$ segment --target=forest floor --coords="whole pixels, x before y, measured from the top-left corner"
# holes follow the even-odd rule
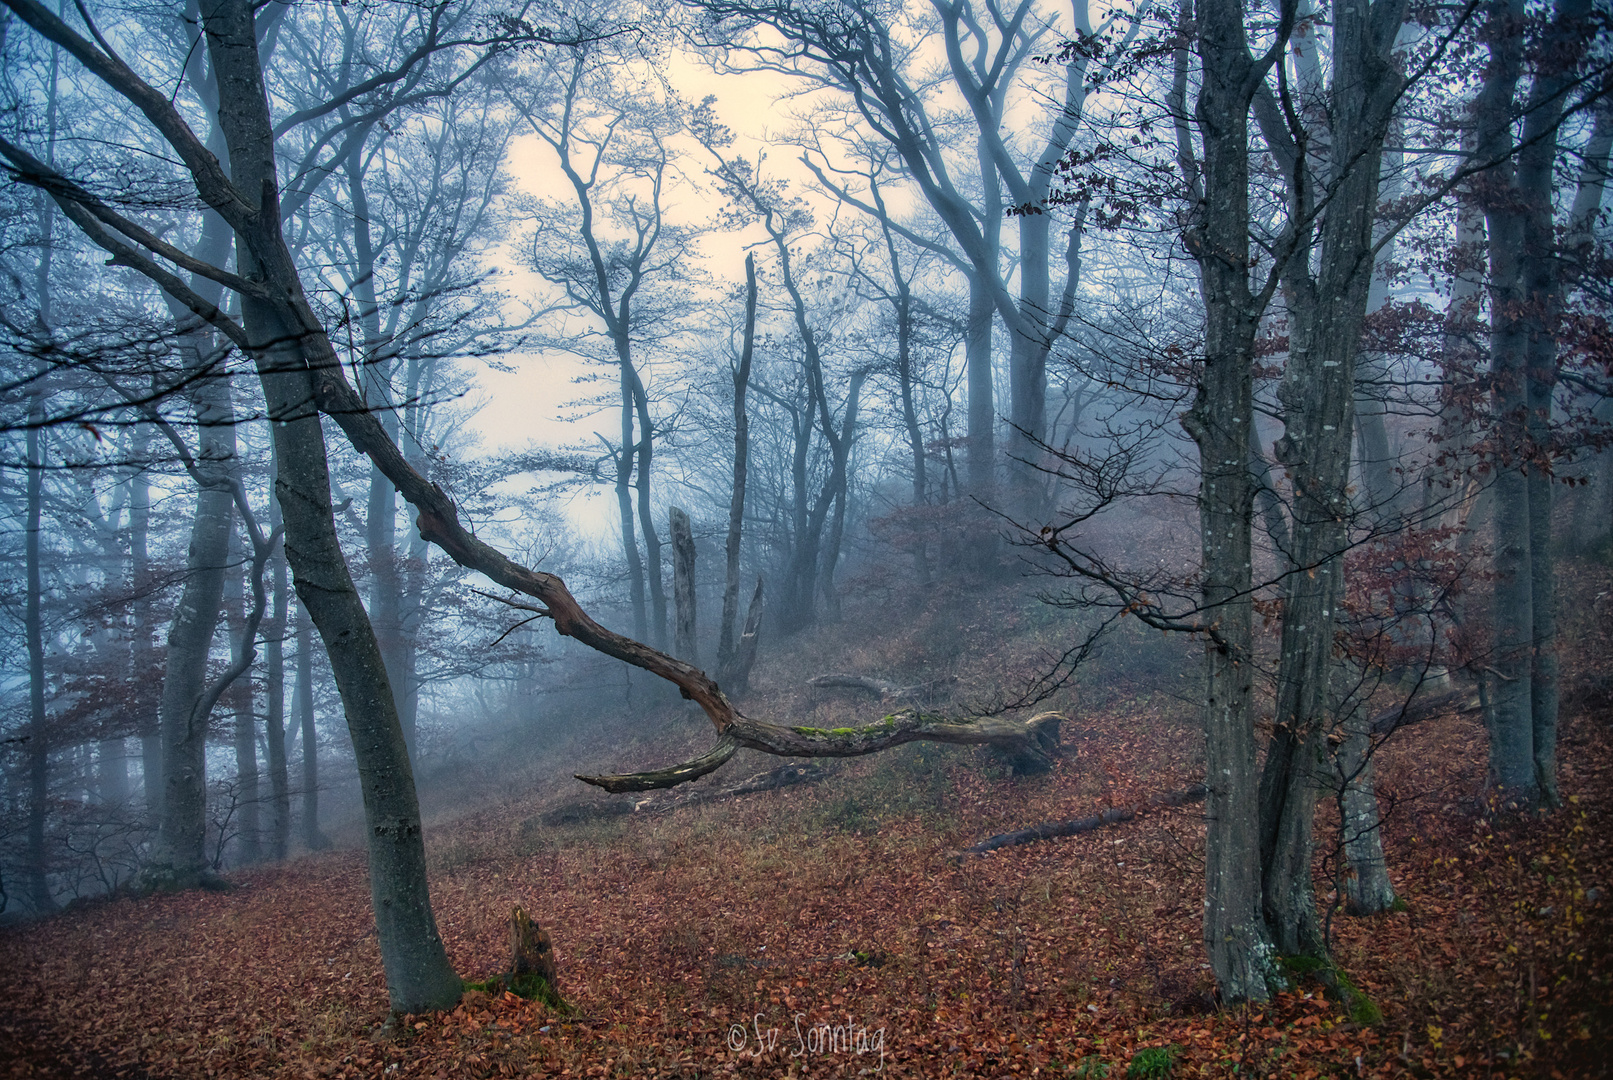
[[[836,764],[820,783],[687,806],[554,824],[556,807],[612,802],[557,780],[427,830],[435,913],[454,965],[466,979],[488,979],[506,962],[509,909],[519,903],[553,934],[569,1016],[509,995],[468,994],[459,1008],[380,1030],[387,1008],[361,850],[336,851],[234,875],[232,891],[105,901],[0,934],[0,1077],[678,1077],[811,1075],[1132,1077],[1613,1076],[1613,851],[1613,700],[1596,672],[1606,664],[1608,585],[1602,573],[1571,672],[1560,742],[1564,810],[1538,822],[1491,823],[1479,811],[1485,743],[1478,719],[1448,716],[1399,731],[1378,758],[1387,854],[1405,910],[1372,918],[1328,917],[1336,963],[1382,1015],[1372,1023],[1308,983],[1264,1006],[1216,1010],[1201,941],[1203,808],[1160,809],[1087,834],[959,859],[959,850],[998,832],[1140,804],[1202,777],[1195,710],[1154,675],[1130,686],[1119,676],[1066,702],[1065,755],[1049,776],[1015,779],[988,751],[919,746]],[[757,696],[763,716],[794,708],[797,724],[878,711],[853,701],[781,691]],[[1002,626],[959,626],[956,652],[997,671],[1013,664],[990,645],[1013,638]],[[880,667],[880,655],[837,653],[825,644],[795,650],[793,664]],[[1337,868],[1325,851],[1317,864],[1320,892]],[[741,763],[718,775],[729,782],[751,772]],[[668,740],[659,764],[682,752]]]

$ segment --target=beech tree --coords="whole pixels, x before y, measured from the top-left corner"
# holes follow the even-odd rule
[[[558,577],[519,566],[468,532],[445,493],[419,473],[350,383],[308,296],[283,231],[275,145],[253,12],[239,0],[218,0],[202,10],[204,37],[219,90],[218,124],[228,151],[228,167],[200,139],[169,98],[134,71],[92,25],[87,37],[32,0],[8,0],[8,8],[36,33],[59,46],[98,81],[132,106],[176,154],[197,194],[233,234],[237,268],[230,270],[176,247],[8,139],[0,144],[14,178],[44,190],[90,241],[145,277],[254,361],[267,406],[277,465],[276,490],[295,587],[328,651],[354,745],[365,806],[373,903],[392,1005],[398,1012],[443,1007],[458,999],[461,985],[448,964],[429,905],[418,809],[407,750],[379,645],[344,561],[334,522],[329,469],[319,414],[328,415],[415,508],[418,531],[463,565],[537,601],[560,632],[668,680],[708,712],[720,734],[714,750],[687,764],[645,774],[588,779],[614,791],[669,786],[719,768],[742,744],[780,755],[859,755],[917,739],[1001,745],[1045,758],[1056,747],[1059,716],[1050,713],[1025,721],[993,717],[960,722],[914,712],[892,715],[868,728],[847,732],[783,726],[745,717],[700,670],[599,625],[583,611]],[[230,289],[240,302],[239,322],[169,267]]]

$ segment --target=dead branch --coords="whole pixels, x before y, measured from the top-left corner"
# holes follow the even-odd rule
[[[634,807],[635,812],[650,814],[664,813],[698,803],[708,802],[733,796],[777,790],[784,787],[816,782],[829,775],[828,771],[813,763],[784,765],[755,775],[741,782],[716,790],[689,789],[678,795],[641,801]]]
[[[1206,786],[1200,783],[1178,791],[1156,795],[1146,803],[1136,807],[1112,807],[1088,817],[1057,822],[1048,822],[1013,832],[996,835],[960,851],[957,856],[982,855],[1002,848],[1049,839],[1084,834],[1109,825],[1130,821],[1153,808],[1176,807],[1203,800],[1208,792]]]
[[[1375,714],[1369,722],[1372,735],[1385,736],[1401,728],[1449,714],[1468,715],[1478,712],[1482,707],[1475,689],[1459,689],[1428,698],[1413,697],[1410,701]]]

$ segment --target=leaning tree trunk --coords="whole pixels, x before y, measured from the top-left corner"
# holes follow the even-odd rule
[[[325,446],[319,415],[311,407],[313,387],[309,371],[341,366],[303,296],[301,282],[280,230],[273,133],[255,42],[252,6],[243,0],[221,0],[206,16],[208,48],[220,85],[220,123],[229,145],[231,178],[236,188],[261,200],[239,223],[238,264],[240,275],[265,287],[242,296],[243,325],[262,383],[278,465],[276,492],[285,524],[285,546],[297,591],[326,647],[352,738],[365,810],[372,901],[391,1004],[398,1013],[451,1007],[461,996],[461,983],[448,961],[430,906],[419,810],[407,749],[379,645],[347,567],[335,527]]]

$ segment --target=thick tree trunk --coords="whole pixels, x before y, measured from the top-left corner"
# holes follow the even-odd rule
[[[243,328],[256,362],[270,418],[277,463],[276,492],[285,524],[285,547],[298,593],[326,647],[352,738],[365,810],[372,901],[392,1008],[401,1013],[450,1007],[461,997],[461,983],[448,961],[430,906],[419,810],[407,749],[378,642],[348,570],[336,532],[324,440],[318,413],[313,411],[310,372],[341,367],[303,297],[300,279],[280,232],[273,135],[256,48],[251,5],[242,0],[221,0],[204,11],[209,52],[220,84],[220,124],[230,147],[231,177],[236,187],[262,200],[240,223],[238,270],[248,280],[273,285],[242,297]]]
[[[1252,596],[1252,536],[1253,490],[1248,465],[1254,340],[1259,318],[1249,285],[1248,110],[1257,77],[1249,57],[1241,5],[1228,0],[1203,0],[1198,9],[1198,49],[1202,64],[1202,84],[1195,111],[1203,141],[1202,202],[1193,209],[1184,240],[1197,261],[1206,316],[1205,363],[1195,402],[1182,421],[1200,451],[1201,595],[1207,621],[1216,627],[1206,646],[1206,886],[1204,942],[1221,995],[1225,1001],[1265,1000],[1276,973],[1275,956],[1262,918],[1253,705]]]
[[[1558,704],[1554,570],[1551,541],[1550,408],[1557,372],[1555,324],[1561,305],[1552,193],[1560,120],[1589,28],[1590,0],[1559,0],[1529,95],[1521,139],[1513,146],[1512,111],[1523,60],[1522,27],[1527,13],[1520,0],[1494,0],[1489,21],[1490,66],[1477,106],[1479,157],[1500,162],[1485,174],[1483,189],[1489,234],[1492,398],[1502,462],[1496,480],[1493,670],[1499,675],[1490,712],[1490,778],[1505,804],[1524,809],[1556,805],[1555,743]],[[1516,164],[1506,157],[1516,148]]]

